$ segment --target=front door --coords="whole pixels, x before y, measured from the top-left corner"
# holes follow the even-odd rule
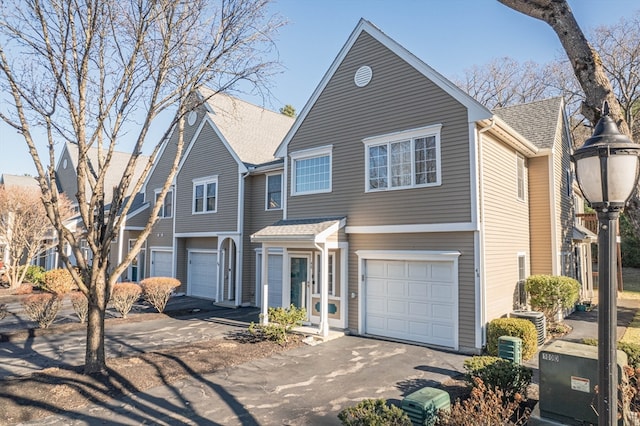
[[[309,312],[307,300],[309,294],[308,289],[310,274],[310,256],[304,255],[296,255],[290,257],[290,285],[290,303],[299,308],[305,308]]]

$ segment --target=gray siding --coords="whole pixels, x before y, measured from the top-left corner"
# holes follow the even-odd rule
[[[466,222],[471,220],[470,199],[469,132],[466,108],[369,35],[363,32],[345,58],[296,133],[288,147],[289,152],[327,145],[333,145],[332,193],[288,197],[288,217],[292,218],[331,215],[347,215],[349,225],[373,225],[429,223]],[[365,193],[365,151],[362,140],[368,137],[441,123],[442,186],[372,193]],[[359,88],[354,85],[354,73],[362,65],[369,65],[373,71],[373,78],[367,86]]]
[[[349,271],[348,294],[353,292],[358,293],[358,258],[355,251],[362,250],[451,250],[460,251],[458,276],[459,284],[459,344],[461,350],[470,349],[475,349],[475,334],[476,326],[481,327],[475,324],[475,296],[474,235],[470,232],[462,232],[458,233],[426,233],[404,234],[349,234]],[[356,298],[348,300],[348,328],[357,333],[358,321],[358,298],[364,296],[360,295]]]
[[[60,166],[56,171],[56,179],[58,184],[59,190],[65,194],[70,199],[72,203],[77,204],[77,200],[76,195],[78,187],[77,186],[77,179],[76,170],[67,149],[66,144],[60,160]],[[62,168],[65,161],[66,159],[67,168]]]
[[[257,260],[256,249],[261,248],[261,244],[251,243],[250,236],[254,233],[263,228],[274,223],[283,218],[283,210],[265,210],[266,184],[266,178],[264,174],[253,175],[245,179],[245,221],[243,237],[244,254],[243,259],[243,301],[248,302],[255,305],[256,299],[255,291],[256,287],[256,262]]]
[[[209,123],[206,123],[194,143],[185,160],[176,181],[176,201],[175,205],[176,223],[176,233],[183,233],[233,231],[237,230],[238,190],[238,164],[226,148]],[[193,194],[193,179],[217,175],[218,179],[217,192],[217,211],[214,213],[192,214]]]

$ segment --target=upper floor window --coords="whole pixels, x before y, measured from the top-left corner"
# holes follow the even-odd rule
[[[526,181],[525,178],[525,157],[518,153],[516,154],[517,160],[517,195],[519,200],[525,200],[525,193],[526,195],[525,186]]]
[[[291,153],[292,162],[292,195],[308,194],[312,193],[331,192],[332,182],[331,178],[332,172],[332,145]]]
[[[218,180],[216,175],[211,177],[197,179],[193,181],[193,206],[192,211],[194,214],[199,213],[208,213],[217,211],[217,188]]]
[[[158,218],[168,218],[172,217],[173,203],[173,193],[170,189],[166,194],[164,201],[158,213]],[[155,191],[155,202],[157,203],[161,190],[159,189]]]
[[[276,174],[271,174],[266,176],[266,210],[278,210],[282,209],[282,173],[278,173]]]
[[[365,188],[367,192],[372,191],[412,188],[441,185],[440,144],[440,134],[441,124],[427,127],[363,139],[365,146]]]

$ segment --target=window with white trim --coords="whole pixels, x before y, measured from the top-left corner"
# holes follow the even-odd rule
[[[517,258],[518,273],[517,292],[517,296],[516,307],[521,308],[526,307],[527,303],[527,297],[525,285],[526,278],[526,254],[520,253]]]
[[[313,285],[313,294],[320,294],[322,290],[322,258],[321,253],[317,253],[316,258],[315,279]],[[328,258],[328,272],[329,276],[328,283],[328,296],[335,296],[334,275],[335,277],[335,253],[329,253]]]
[[[193,197],[192,212],[193,214],[212,213],[217,211],[217,203],[218,181],[217,176],[210,177],[193,180]]]
[[[266,176],[266,210],[282,210],[282,173],[278,173],[276,174],[270,174]]]
[[[525,160],[524,156],[519,153],[516,154],[517,160],[516,158],[517,164],[517,195],[519,200],[525,200],[526,189],[525,186],[526,181],[525,178]]]
[[[332,184],[332,145],[291,153],[290,156],[292,160],[292,183],[291,194],[296,195],[331,192]]]
[[[158,218],[171,218],[173,209],[173,191],[169,190],[166,194],[162,205],[158,213]],[[155,192],[155,202],[157,203],[158,199],[160,195],[161,189],[157,189]]]
[[[368,192],[434,186],[441,185],[440,138],[441,124],[363,139],[365,146],[365,190]]]

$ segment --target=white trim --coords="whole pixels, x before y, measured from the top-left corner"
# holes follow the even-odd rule
[[[217,213],[217,209],[219,196],[219,190],[218,175],[214,175],[210,176],[197,178],[192,179],[192,189],[191,208],[192,206],[191,214],[194,215],[208,214],[213,213]],[[207,193],[208,195],[207,187],[211,184],[215,184],[215,205],[213,210],[207,210]],[[202,211],[195,211],[196,192],[196,188],[203,185]]]
[[[489,110],[459,88],[454,84],[381,31],[367,20],[361,19],[334,60],[296,119],[293,125],[275,152],[276,157],[286,157],[286,148],[312,108],[359,37],[362,32],[366,32],[422,74],[440,88],[459,102],[467,109],[467,121],[471,122],[491,118],[493,114]]]
[[[284,196],[283,187],[284,175],[283,171],[278,171],[265,174],[265,211],[276,211],[283,210],[283,200]],[[269,208],[269,178],[279,175],[281,180],[280,183],[280,193],[281,195],[280,206],[276,208]]]
[[[283,171],[284,169],[283,180],[283,212],[282,219],[285,220],[287,219],[288,197],[288,182],[289,182],[288,178],[290,175],[289,168],[288,170],[289,164],[288,158],[286,155],[284,158],[284,166]]]
[[[346,226],[344,231],[348,234],[379,234],[402,233],[414,233],[437,232],[470,232],[479,231],[478,225],[472,222],[455,222],[453,223],[427,224],[388,225],[354,226]]]
[[[556,211],[556,191],[557,191],[555,175],[554,153],[552,152],[548,157],[549,175],[550,189],[549,187],[550,197],[551,236],[552,246],[552,275],[560,275],[562,270],[559,264],[560,263],[559,254],[559,249],[558,245],[563,243],[558,241],[557,229],[558,223]]]
[[[255,307],[262,307],[262,259],[263,251],[262,247],[254,248],[256,262],[255,263],[255,302]],[[284,249],[273,247],[268,247],[268,255],[282,255]]]
[[[133,211],[128,212],[126,216],[126,218],[131,218],[135,216],[145,210],[150,207],[150,203],[146,202],[137,209]]]
[[[459,257],[462,253],[458,251],[434,251],[412,250],[393,250],[389,251],[381,250],[358,250],[355,253],[358,258],[358,274],[359,278],[358,293],[360,296],[358,302],[358,334],[365,334],[364,319],[366,314],[365,309],[365,264],[367,260],[389,260],[412,261],[452,261],[455,272],[453,279],[453,292],[454,296],[452,299],[455,313],[453,321],[453,339],[454,344],[453,349],[457,351],[459,347],[460,310],[459,305]]]
[[[332,191],[333,185],[333,145],[327,145],[293,152],[289,154],[289,158],[291,158],[291,196],[302,195],[327,193]],[[324,189],[304,191],[296,191],[296,162],[299,161],[309,160],[315,158],[322,158],[325,157],[329,157],[329,186]]]
[[[428,126],[364,138],[362,141],[365,148],[365,192],[377,192],[439,186],[442,184],[441,175],[441,140],[440,136],[442,124],[434,124]],[[421,138],[431,138],[432,136],[435,140],[436,162],[436,181],[420,184],[415,183],[416,175],[415,140]],[[411,184],[397,187],[392,186],[391,179],[392,162],[391,145],[400,142],[410,142],[411,168]],[[370,148],[376,146],[387,146],[387,185],[382,188],[371,188],[370,183],[370,173],[369,169],[370,161]]]
[[[146,228],[145,227],[137,226],[126,226],[125,225],[124,230],[129,231],[142,231]]]

